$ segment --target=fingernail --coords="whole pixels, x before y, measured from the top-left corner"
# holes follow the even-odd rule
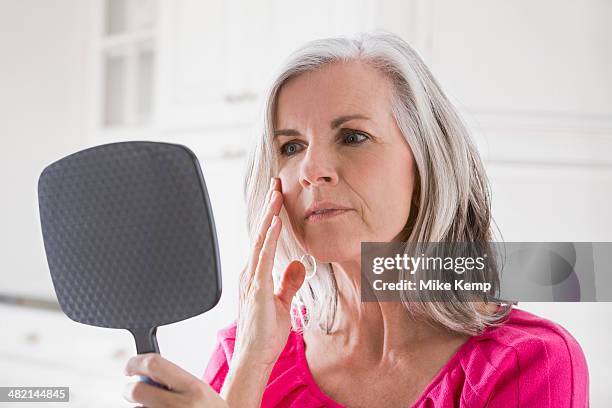
[[[275,178],[273,177],[271,177],[270,189],[274,188],[275,182]]]
[[[279,218],[276,214],[275,216],[274,214],[273,219],[272,225],[275,226],[276,226],[277,223],[278,225],[279,219]]]

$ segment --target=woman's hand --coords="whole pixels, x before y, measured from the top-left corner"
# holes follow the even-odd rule
[[[291,301],[305,279],[305,268],[299,261],[291,262],[284,272],[277,292],[274,292],[274,285],[272,273],[277,241],[282,227],[278,216],[282,207],[282,198],[280,180],[273,177],[266,199],[266,209],[250,259],[241,276],[239,300],[239,311],[235,345],[228,372],[220,393],[231,407],[254,408],[261,406],[262,396],[274,364],[286,344],[291,326]]]
[[[166,386],[171,390],[166,390],[141,382],[131,383],[126,386],[123,397],[130,402],[140,403],[149,408],[197,408],[228,408],[228,404],[209,385],[156,353],[139,354],[129,359],[125,369],[125,375],[141,375],[146,376],[157,382]]]
[[[236,341],[232,360],[247,361],[248,365],[271,369],[285,346],[291,327],[291,305],[292,299],[304,281],[305,269],[300,261],[291,262],[284,272],[278,289],[275,294],[272,273],[277,242],[282,226],[278,215],[281,211],[283,198],[281,191],[280,179],[273,177],[266,199],[266,212],[248,264],[241,276],[239,312]]]

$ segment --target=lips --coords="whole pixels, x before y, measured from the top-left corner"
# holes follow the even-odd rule
[[[324,214],[329,212],[332,210],[351,210],[352,208],[343,205],[328,201],[318,201],[320,202],[315,202],[309,206],[305,213],[305,219],[308,219],[311,215],[316,214]]]
[[[310,223],[316,223],[324,221],[331,219],[335,219],[336,217],[349,212],[352,210],[340,209],[332,209],[330,210],[325,210],[321,212],[315,212],[305,219],[305,222]]]

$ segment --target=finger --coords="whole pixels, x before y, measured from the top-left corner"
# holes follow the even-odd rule
[[[274,215],[280,213],[282,205],[282,195],[280,192],[280,179],[273,177],[269,189],[266,199],[266,211],[258,228],[256,240],[254,245],[246,268],[241,275],[239,293],[239,300],[248,293],[253,282],[256,269],[267,231]]]
[[[159,388],[139,381],[139,382],[130,383],[125,386],[123,393],[125,399],[130,402],[143,404],[145,406],[151,408],[163,408],[177,406],[177,398],[178,394],[165,390]]]
[[[261,252],[263,248],[267,233],[271,225],[272,220],[274,216],[279,214],[282,207],[282,194],[277,190],[275,190],[272,195],[261,224],[251,256],[250,263],[251,274],[257,266],[259,261]]]
[[[282,194],[277,185],[276,185],[268,192],[268,196],[264,204],[265,206],[265,211],[258,227],[258,232],[265,232],[271,220],[270,212],[275,209],[278,205],[275,205],[275,200],[279,200],[279,195],[282,202]]]
[[[286,305],[290,305],[293,298],[302,285],[305,279],[306,273],[304,265],[298,261],[292,261],[285,270],[283,274],[277,295],[282,302]]]
[[[264,203],[267,204],[269,201],[272,193],[275,189],[276,185],[276,178],[272,177],[271,180],[266,196]]]
[[[271,182],[264,201],[263,205],[267,208],[270,202],[272,195],[274,191],[278,191],[278,184],[277,179],[278,178],[275,177],[271,178]],[[263,218],[258,227],[258,231],[260,230],[264,223]]]
[[[261,250],[265,236],[270,225],[274,215],[278,215],[282,206],[282,194],[278,190],[274,190],[272,194],[264,213],[260,226],[259,226],[257,238],[255,244],[255,249]]]
[[[246,289],[247,289],[251,274],[249,270],[250,266],[248,263],[242,270],[239,276],[239,302],[246,291]]]
[[[282,196],[282,192],[280,186],[280,179],[273,177],[271,183],[270,188],[267,193],[264,203],[265,208],[268,209],[270,208],[270,204],[273,198],[274,192],[276,191]],[[267,222],[271,221],[266,217],[267,213],[266,211],[258,227],[258,231],[265,230],[266,221]]]
[[[126,365],[125,372],[126,375],[142,375],[150,378],[159,383],[165,385],[172,390],[180,392],[189,389],[198,379],[194,376],[180,367],[162,357],[157,353],[146,353],[132,357]]]
[[[263,216],[257,228],[257,234],[250,259],[249,261],[246,280],[251,281],[259,256],[259,252],[261,251],[267,230],[271,221],[272,216],[280,212],[279,204],[275,203],[274,201],[279,199],[277,195],[281,196],[280,200],[282,201],[282,195],[280,192],[280,184],[279,179],[273,178],[264,203],[266,211]],[[274,191],[278,191],[273,198],[272,196]]]
[[[254,279],[260,287],[269,290],[273,290],[273,280],[271,272],[274,262],[274,258],[276,251],[276,246],[282,225],[280,218],[276,215],[274,215],[270,226],[265,236],[265,238],[256,267]]]

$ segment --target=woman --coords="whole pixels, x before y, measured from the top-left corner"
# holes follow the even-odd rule
[[[389,242],[492,241],[491,220],[487,180],[477,152],[458,115],[418,55],[399,37],[384,32],[353,39],[337,38],[311,42],[292,55],[268,92],[262,135],[251,150],[245,188],[253,252],[242,276],[239,318],[218,333],[219,342],[201,381],[157,355],[136,356],[129,361],[125,372],[148,376],[171,387],[165,391],[140,382],[127,388],[126,398],[149,406],[234,407],[482,407],[588,407],[588,375],[583,352],[573,337],[558,325],[501,302],[461,301],[450,292],[445,302],[360,302],[360,242]],[[299,259],[316,259],[308,269]]]

